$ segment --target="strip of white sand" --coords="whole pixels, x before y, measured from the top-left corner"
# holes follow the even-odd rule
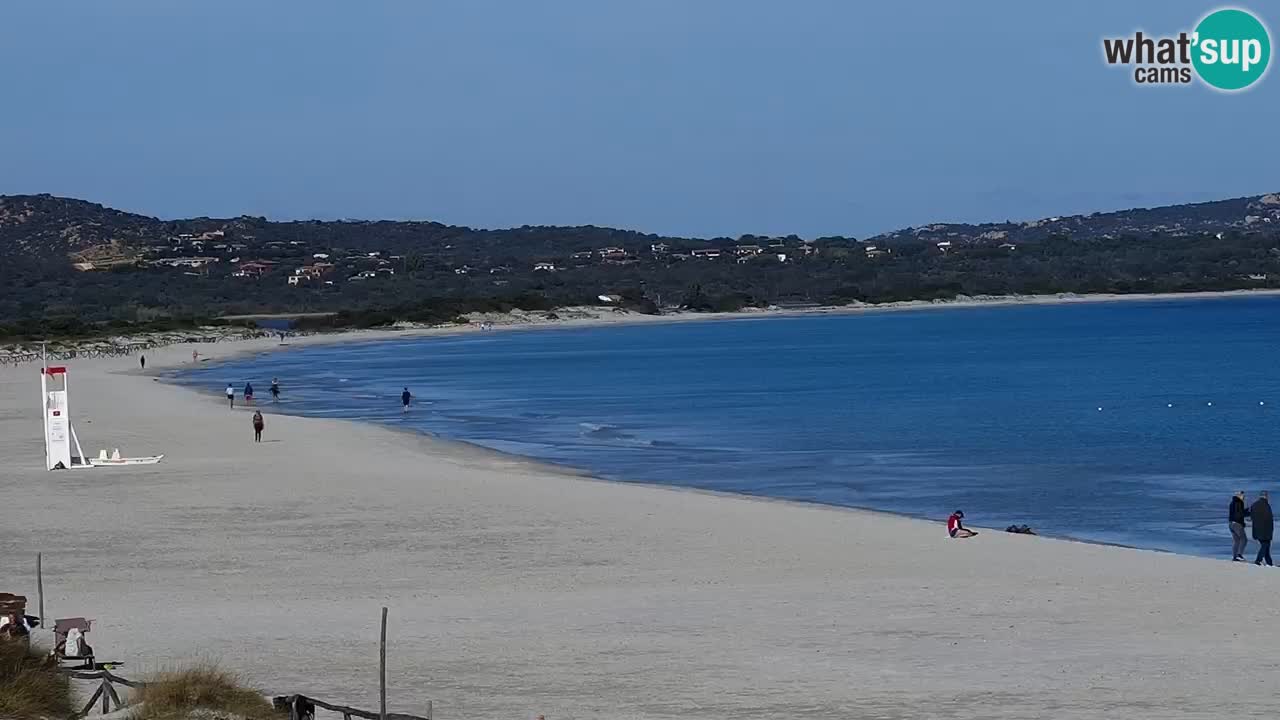
[[[91,638],[103,659],[124,661],[123,676],[135,676],[190,659],[215,659],[270,694],[299,693],[376,709],[378,607],[390,606],[389,692],[392,711],[421,712],[430,698],[441,718],[736,718],[762,716],[830,718],[1210,718],[1280,714],[1274,683],[1280,635],[1271,601],[1280,585],[1280,571],[1220,561],[987,532],[969,541],[951,541],[940,524],[872,513],[595,481],[425,438],[349,422],[269,415],[263,444],[253,444],[248,413],[134,373],[136,358],[70,362],[73,418],[87,452],[119,446],[126,455],[166,454],[160,466],[43,472],[37,366],[0,368],[0,590],[35,596],[34,553],[44,552],[48,614],[96,618]],[[189,361],[192,345],[148,352],[149,369]],[[208,358],[228,353],[233,345],[198,348]],[[267,350],[266,341],[234,347]],[[980,525],[982,508],[966,508]]]

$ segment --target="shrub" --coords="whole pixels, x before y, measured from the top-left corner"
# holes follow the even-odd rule
[[[236,677],[211,665],[200,665],[192,668],[162,673],[151,679],[135,694],[135,699],[141,702],[141,707],[133,717],[137,720],[172,720],[185,717],[195,710],[200,709],[239,716],[253,720],[275,720],[282,717],[260,693],[240,685]]]
[[[30,648],[24,643],[0,640],[0,717],[9,718],[66,717],[72,713],[70,680],[61,673],[47,655]]]

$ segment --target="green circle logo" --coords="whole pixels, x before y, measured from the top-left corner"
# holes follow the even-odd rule
[[[1196,27],[1194,39],[1193,64],[1200,78],[1211,87],[1226,91],[1241,90],[1250,86],[1262,77],[1268,65],[1270,54],[1270,39],[1266,27],[1252,13],[1237,9],[1221,9],[1207,15]]]

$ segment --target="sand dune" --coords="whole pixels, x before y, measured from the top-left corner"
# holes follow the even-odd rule
[[[85,615],[99,620],[92,638],[102,656],[123,661],[126,677],[190,658],[215,658],[270,693],[300,693],[375,708],[378,607],[391,607],[390,690],[392,710],[416,712],[431,698],[440,718],[717,718],[767,716],[826,718],[1210,718],[1280,714],[1274,682],[1280,636],[1269,602],[1280,585],[1280,571],[1225,562],[990,532],[970,541],[949,541],[940,525],[886,515],[602,482],[405,433],[338,421],[268,416],[265,444],[254,445],[248,413],[135,373],[136,359],[72,361],[73,415],[87,452],[119,446],[126,454],[166,454],[161,466],[43,472],[36,367],[0,368],[0,494],[0,589],[34,595],[34,553],[45,552],[47,606],[52,616]],[[190,361],[191,345],[149,353],[150,368]],[[226,344],[200,349],[209,356],[232,351]],[[267,349],[272,343],[254,341],[236,349]],[[980,525],[981,508],[966,508]]]

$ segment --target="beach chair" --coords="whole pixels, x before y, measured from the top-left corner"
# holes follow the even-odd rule
[[[55,654],[60,663],[64,662],[79,663],[78,667],[89,669],[96,669],[94,653],[85,636],[91,629],[93,621],[80,617],[57,619],[54,626],[55,642]]]

